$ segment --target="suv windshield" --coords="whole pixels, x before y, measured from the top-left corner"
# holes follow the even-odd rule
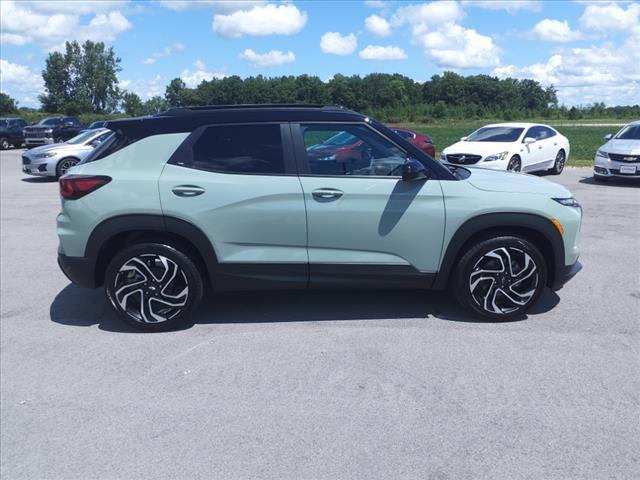
[[[629,125],[624,128],[614,137],[615,139],[630,140],[640,140],[640,125]]]
[[[65,143],[74,145],[79,144],[81,144],[89,140],[96,135],[96,131],[87,131],[76,136],[65,142]]]
[[[39,121],[37,125],[48,125],[48,126],[60,124],[61,123],[61,119],[59,118],[46,118]]]
[[[471,134],[465,141],[482,142],[516,142],[524,130],[523,128],[507,127],[483,127]]]

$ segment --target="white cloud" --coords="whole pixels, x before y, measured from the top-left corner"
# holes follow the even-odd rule
[[[491,66],[496,66],[500,64],[499,54],[500,50],[493,42],[491,37],[483,35],[472,29],[468,29],[456,24],[449,24],[444,29],[416,35],[415,40],[423,46],[426,55],[440,67],[461,69],[470,68],[485,68]]]
[[[378,9],[382,9],[386,7],[386,2],[382,0],[365,0],[365,5],[369,7]]]
[[[392,32],[390,23],[384,18],[374,14],[370,16],[365,19],[365,29],[376,36],[383,37],[389,36]]]
[[[249,62],[253,67],[260,68],[270,67],[295,62],[295,55],[290,50],[286,53],[278,50],[274,50],[261,54],[247,48],[239,57]]]
[[[509,13],[513,14],[521,10],[534,11],[536,12],[542,10],[542,2],[538,0],[465,0],[461,3],[466,6],[472,6],[490,10],[505,10]]]
[[[351,33],[344,36],[337,32],[327,32],[321,37],[320,46],[321,50],[325,53],[339,55],[350,55],[357,49],[357,38],[355,34]]]
[[[567,20],[562,21],[551,19],[544,19],[537,23],[532,30],[532,36],[537,39],[546,41],[559,42],[569,42],[581,39],[581,35],[579,32],[571,30]]]
[[[583,29],[591,30],[602,33],[627,31],[631,31],[640,29],[640,3],[632,3],[625,9],[614,3],[608,4],[591,4],[586,7],[584,12],[580,19],[580,23]]]
[[[108,10],[124,3],[120,2],[26,2],[17,3],[12,0],[2,1],[2,15],[0,15],[0,41],[7,44],[24,45],[34,43],[41,45],[46,51],[62,48],[65,41],[77,40],[81,42],[85,40],[112,42],[117,36],[132,26],[128,19],[118,10]],[[94,14],[88,23],[82,23],[81,15],[89,15]]]
[[[216,13],[226,14],[245,9],[245,10],[257,5],[262,5],[266,4],[266,0],[161,0],[160,4],[169,9],[176,11],[183,11],[183,10],[196,8],[213,7]]]
[[[152,64],[156,63],[157,59],[169,56],[177,52],[181,52],[186,48],[184,44],[178,42],[168,46],[167,46],[161,51],[153,53],[152,56],[142,60],[142,64]]]
[[[400,26],[406,24],[412,25],[422,31],[431,28],[436,28],[440,26],[460,20],[464,17],[464,13],[459,4],[454,1],[445,0],[436,2],[417,4],[413,4],[401,7],[395,12],[391,19],[392,26]]]
[[[7,94],[16,99],[22,104],[26,106],[37,106],[36,99],[39,94],[43,92],[43,84],[42,77],[27,66],[14,63],[4,59],[0,59],[0,91]]]
[[[143,101],[155,96],[163,96],[165,92],[166,80],[159,74],[151,79],[143,79],[139,78],[134,80],[128,79],[119,79],[118,86],[122,89],[136,93]]]
[[[606,42],[602,45],[583,48],[560,49],[554,53],[546,63],[538,63],[522,67],[511,65],[496,68],[493,73],[499,77],[531,78],[545,85],[553,85],[557,88],[560,101],[567,104],[590,103],[603,100],[607,105],[637,104],[640,99],[640,35],[630,36],[621,46]]]
[[[359,54],[360,58],[367,60],[400,60],[408,58],[404,50],[395,46],[383,46],[367,45]]]
[[[245,35],[263,36],[270,35],[289,35],[299,32],[305,26],[307,19],[307,12],[302,12],[292,4],[268,4],[263,6],[255,6],[248,10],[238,10],[229,14],[218,14],[214,15],[212,27],[215,32],[226,37],[241,37]]]
[[[180,77],[184,82],[187,87],[192,88],[197,87],[203,80],[209,81],[214,78],[221,79],[227,76],[221,72],[212,72],[206,70],[206,63],[199,59],[193,63],[195,70],[193,71],[186,69],[181,72]]]

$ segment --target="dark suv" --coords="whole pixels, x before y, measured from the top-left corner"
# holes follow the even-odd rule
[[[24,128],[24,137],[27,148],[42,145],[56,143],[61,143],[74,137],[84,128],[77,117],[50,117],[43,119],[35,125]]]
[[[115,133],[60,180],[62,211],[58,217],[59,265],[74,283],[92,288],[104,284],[108,300],[123,319],[136,327],[149,330],[169,328],[187,319],[209,287],[216,291],[337,287],[450,288],[475,315],[500,321],[521,315],[535,303],[546,286],[557,288],[578,271],[580,206],[564,187],[535,176],[443,165],[382,124],[355,112],[332,106],[229,106],[208,108],[179,108],[151,117],[111,121],[105,126]],[[336,136],[353,137],[368,154],[357,163],[316,157],[317,146]],[[322,162],[338,165],[328,173]]]
[[[0,118],[0,149],[4,150],[8,149],[12,145],[17,148],[21,147],[24,142],[23,128],[27,126],[27,123],[25,119],[18,117],[11,118]]]

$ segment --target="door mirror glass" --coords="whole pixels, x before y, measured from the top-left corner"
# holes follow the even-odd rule
[[[612,139],[613,138],[613,134],[610,133],[608,134],[603,137],[605,141],[608,141]]]
[[[428,178],[426,169],[424,165],[419,161],[410,157],[402,166],[402,181],[408,181],[419,180]]]
[[[524,137],[523,143],[528,145],[536,142],[536,139],[532,137],[526,137],[525,139]]]

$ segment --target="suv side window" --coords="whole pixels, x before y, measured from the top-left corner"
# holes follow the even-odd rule
[[[192,149],[193,158],[191,166],[195,168],[225,173],[254,174],[285,174],[284,157],[280,125],[276,124],[264,124],[262,125],[235,125],[213,126],[206,128],[194,143]]]
[[[80,124],[79,119],[78,119],[74,117],[68,117],[64,118],[64,125],[67,125],[76,127],[80,126]]]
[[[310,175],[328,176],[340,175],[351,176],[401,176],[401,166],[406,162],[407,154],[393,143],[371,129],[363,125],[353,124],[302,124],[301,127]]]

